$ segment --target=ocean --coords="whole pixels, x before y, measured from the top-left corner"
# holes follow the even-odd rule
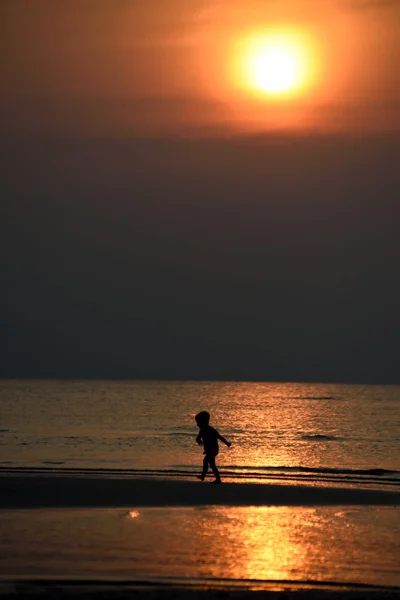
[[[200,470],[202,451],[194,441],[198,431],[194,418],[199,411],[208,410],[211,415],[210,423],[232,442],[231,450],[221,445],[218,461],[222,470],[229,478],[294,479],[315,483],[330,481],[380,486],[400,483],[400,386],[375,386],[319,384],[216,382],[59,381],[0,381],[0,411],[1,468],[124,470],[174,476],[188,476]]]
[[[201,409],[211,412],[211,424],[233,444],[229,449],[222,444],[217,460],[224,483],[290,485],[296,492],[296,486],[331,487],[400,491],[400,386],[380,386],[290,383],[12,380],[0,382],[0,475],[11,477],[26,473],[31,482],[39,475],[113,478],[123,477],[195,481],[201,469],[202,449],[194,442],[198,431],[194,417]],[[400,586],[400,517],[398,507],[333,506],[215,506],[211,503],[201,507],[146,507],[121,505],[120,509],[90,508],[0,511],[0,533],[8,551],[0,560],[0,577],[106,577],[132,580],[245,583],[258,586],[270,581],[385,586]]]

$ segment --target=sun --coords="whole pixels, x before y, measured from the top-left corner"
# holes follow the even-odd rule
[[[239,41],[235,55],[234,77],[239,87],[249,90],[256,94],[280,97],[292,97],[298,95],[308,87],[312,79],[313,71],[312,53],[309,45],[301,34],[291,32],[268,32],[264,33],[251,34]]]
[[[299,73],[295,54],[289,49],[284,46],[272,45],[261,50],[253,58],[254,62],[253,66],[254,72],[254,81],[258,88],[270,93],[279,93],[290,89],[295,86],[298,74]]]

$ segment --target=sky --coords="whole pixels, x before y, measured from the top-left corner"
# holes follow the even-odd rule
[[[1,139],[0,210],[0,274],[2,285],[0,321],[0,377],[176,379],[400,383],[399,345],[400,339],[400,238],[399,234],[400,162],[400,4],[393,0],[105,0],[0,0],[0,135]],[[280,60],[271,68],[265,55],[269,43]]]

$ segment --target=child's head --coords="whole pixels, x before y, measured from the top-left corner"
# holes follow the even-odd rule
[[[207,411],[203,411],[199,413],[198,413],[195,418],[197,424],[199,428],[202,428],[208,426],[210,419],[210,415]]]

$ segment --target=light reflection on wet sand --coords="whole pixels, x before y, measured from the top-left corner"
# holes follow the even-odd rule
[[[0,557],[0,576],[11,578],[26,576],[43,577],[76,577],[140,579],[164,578],[193,579],[281,580],[368,583],[382,585],[400,585],[398,558],[400,554],[400,523],[398,510],[390,508],[290,507],[209,507],[203,508],[90,509],[0,511],[0,536],[4,551]]]

